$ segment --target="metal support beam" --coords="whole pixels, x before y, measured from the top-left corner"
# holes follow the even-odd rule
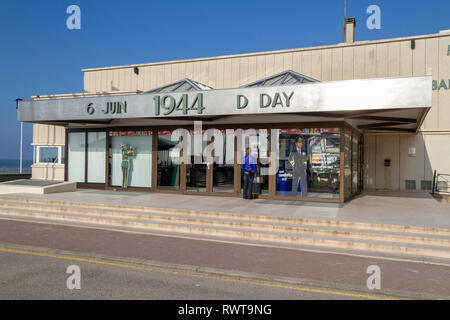
[[[417,123],[417,119],[409,118],[390,117],[380,116],[354,116],[353,119],[370,120],[388,121],[393,122],[412,123]]]
[[[376,123],[361,125],[358,126],[359,129],[364,129],[378,127],[382,127],[393,126],[401,124],[407,124],[409,123],[393,122],[383,122],[381,123]]]

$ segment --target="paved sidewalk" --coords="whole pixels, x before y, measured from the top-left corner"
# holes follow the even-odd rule
[[[418,192],[412,193],[388,191],[366,192],[343,204],[293,201],[259,199],[251,201],[239,198],[210,196],[184,195],[161,193],[127,192],[117,192],[113,191],[80,189],[75,192],[56,193],[43,195],[23,194],[11,194],[5,196],[12,197],[18,197],[46,199],[50,200],[123,205],[207,211],[239,213],[276,216],[359,222],[429,227],[436,228],[450,228],[450,204],[445,201],[439,201],[427,193]]]

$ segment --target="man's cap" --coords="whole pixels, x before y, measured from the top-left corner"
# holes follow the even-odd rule
[[[298,137],[297,142],[302,142],[302,138],[300,137]]]

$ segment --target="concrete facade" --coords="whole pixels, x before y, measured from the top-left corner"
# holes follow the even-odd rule
[[[295,71],[323,82],[328,81],[373,78],[385,78],[432,75],[433,81],[433,104],[422,125],[418,134],[404,133],[368,133],[364,135],[364,188],[368,190],[402,190],[411,189],[411,181],[415,181],[415,190],[427,189],[433,177],[433,172],[450,173],[450,88],[450,29],[436,34],[420,36],[372,41],[364,41],[326,46],[216,57],[90,69],[84,69],[84,93],[33,97],[34,99],[69,98],[77,96],[102,95],[136,93],[155,88],[185,78],[189,78],[216,89],[239,87],[265,77],[287,70]],[[64,128],[34,124],[34,132],[33,145],[64,145]],[[33,165],[33,178],[64,180],[64,167],[60,165]],[[391,167],[384,167],[384,159],[391,159]]]

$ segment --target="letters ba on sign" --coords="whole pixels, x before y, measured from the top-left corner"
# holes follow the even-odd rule
[[[442,89],[445,90],[450,90],[450,79],[447,80],[443,79],[438,82],[437,80],[433,80],[432,83],[432,90],[436,90],[438,91]]]
[[[270,107],[274,108],[277,107],[290,107],[290,102],[294,92],[287,93],[285,92],[276,92],[273,96],[266,93],[259,94],[259,107],[263,109]],[[249,103],[249,99],[245,95],[241,94],[242,95],[237,95],[236,100],[237,106],[236,104],[237,109],[243,109],[247,107]]]

